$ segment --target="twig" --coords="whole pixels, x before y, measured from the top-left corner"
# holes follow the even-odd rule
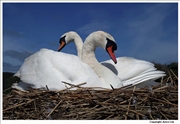
[[[28,104],[37,99],[32,99],[34,100],[30,100],[24,103],[19,104],[14,106],[12,106],[3,110],[3,112],[17,107],[21,106],[25,104]]]
[[[47,116],[46,118],[48,118],[59,105],[62,101],[63,100],[59,101],[59,102],[53,109]]]
[[[35,111],[37,111],[36,104],[34,100],[34,103]]]
[[[2,91],[4,92],[8,90],[12,89],[12,87],[10,87],[4,90]]]
[[[160,87],[158,88],[153,90],[154,92],[158,92],[156,91],[160,90],[170,87],[168,86],[162,86],[164,87]]]
[[[46,87],[49,92],[49,89],[47,85],[46,86]]]
[[[136,86],[134,86],[133,91],[134,92],[136,88]]]
[[[170,70],[177,80],[178,80],[178,78],[172,70],[170,68]]]
[[[128,110],[137,114],[141,116],[145,116],[145,115],[137,112],[137,111],[126,108],[122,106],[117,106],[122,108]]]
[[[132,97],[131,97],[129,101],[127,113],[126,111],[125,121],[126,119],[127,121],[127,117],[129,110],[130,105]]]
[[[161,83],[161,87],[164,80],[164,77],[162,77],[161,80],[160,85]]]
[[[150,111],[149,114],[152,119],[153,121],[154,119],[152,116],[151,112]]]
[[[173,80],[170,72],[169,70],[169,74],[171,86],[173,85]]]
[[[114,88],[110,83],[110,85],[112,89],[112,90],[116,90]]]
[[[136,116],[137,120],[139,120],[139,115],[137,113]]]
[[[109,115],[105,120],[106,120],[112,117],[113,116],[115,115],[113,114]]]
[[[12,91],[18,94],[21,95],[23,95],[29,93],[29,91],[24,91],[16,90],[16,89]]]
[[[75,87],[81,88],[80,87],[81,85],[85,85],[86,83],[86,82],[76,85],[65,82],[62,81],[62,83],[70,85],[71,87],[67,89],[71,89]]]
[[[150,98],[161,102],[169,104],[175,106],[179,106],[170,102],[165,101],[151,97],[148,98]]]
[[[93,96],[88,89],[87,90],[91,97],[93,97]]]
[[[163,116],[165,118],[168,120],[169,120],[161,111],[160,112]]]
[[[147,100],[148,97],[145,97],[141,102],[137,103],[138,106],[140,104]]]
[[[163,98],[166,102],[170,103],[172,102],[170,102],[166,99],[163,97]]]
[[[171,75],[170,78],[171,76],[171,81],[174,85],[176,88],[176,85],[175,80],[174,82]],[[178,81],[178,79],[177,77],[172,70],[170,69],[171,72]]]

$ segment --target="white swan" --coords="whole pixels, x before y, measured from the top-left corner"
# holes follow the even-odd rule
[[[116,74],[120,78],[123,83],[123,87],[124,86],[130,85],[133,86],[146,81],[150,80],[154,80],[161,77],[165,76],[165,73],[162,71],[157,70],[154,66],[154,64],[147,61],[135,59],[136,58],[126,57],[120,57],[118,58],[117,59],[117,64],[113,64],[115,63],[111,60],[109,60],[101,62],[101,64],[107,67]],[[70,31],[70,32],[65,33],[62,37],[60,41],[60,45],[59,50],[61,50],[64,46],[72,41],[74,41],[77,49],[78,56],[80,57],[81,53],[82,55],[82,50],[83,42],[79,35],[75,32],[74,31]],[[69,38],[70,37],[72,38]],[[69,40],[70,39],[72,40]]]
[[[60,45],[58,51],[62,50],[66,44],[71,43],[69,42],[74,42],[77,50],[78,57],[81,58],[83,43],[81,38],[77,33],[73,31],[68,31],[70,32],[65,33],[61,36],[59,41]]]
[[[98,46],[102,47],[107,50],[107,51],[116,63],[116,60],[113,52],[116,48],[116,45],[114,41],[113,37],[106,33],[101,31],[97,31],[89,35],[86,39],[83,46],[83,51],[82,58],[83,62],[76,56],[46,49],[42,49],[29,57],[25,59],[25,61],[21,67],[18,71],[14,76],[16,76],[20,78],[22,82],[18,84],[14,83],[12,87],[21,90],[27,90],[29,86],[36,89],[38,88],[43,89],[47,89],[55,91],[64,89],[69,86],[61,82],[63,81],[72,84],[77,85],[84,82],[88,82],[83,87],[94,87],[111,88],[110,84],[115,88],[121,87],[122,84],[118,77],[107,68],[101,65],[96,59],[94,53],[95,48]]]

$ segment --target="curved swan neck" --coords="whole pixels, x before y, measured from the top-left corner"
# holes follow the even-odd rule
[[[82,52],[83,42],[81,38],[78,34],[79,33],[77,33],[74,31],[70,31],[66,33],[61,36],[66,38],[65,39],[66,44],[71,43],[69,42],[74,42],[74,43],[76,47],[77,53],[79,58],[81,58]]]
[[[84,44],[82,48],[82,52],[81,56],[82,56],[81,60],[90,66],[94,69],[95,66],[98,65],[99,65],[99,63],[95,56],[95,50],[97,46],[96,47],[96,43],[95,39],[94,39],[92,34],[90,34],[85,40]]]
[[[76,33],[75,37],[74,38],[74,42],[76,46],[78,57],[81,58],[82,52],[83,42],[80,36]]]
[[[98,62],[98,61],[95,56],[95,50],[97,46],[99,46],[103,48],[105,47],[107,42],[101,33],[99,34],[98,34],[100,32],[94,33],[93,33],[88,36],[85,41],[83,47],[82,52],[82,56],[81,60],[85,63],[89,65],[95,72],[98,75],[102,82],[105,88],[110,88],[110,84],[115,87],[119,87],[123,85],[122,84],[119,78],[110,70]]]

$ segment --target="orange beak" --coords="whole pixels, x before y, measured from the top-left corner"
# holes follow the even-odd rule
[[[61,41],[60,44],[59,49],[58,47],[58,52],[63,49],[63,48],[66,44],[66,42],[65,41]]]
[[[117,62],[114,52],[112,48],[114,47],[112,46],[110,46],[106,49],[111,58],[114,62],[116,65]]]

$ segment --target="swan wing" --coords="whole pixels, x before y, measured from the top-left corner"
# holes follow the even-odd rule
[[[88,65],[84,63],[76,56],[59,52],[57,52],[47,49],[41,49],[41,50],[30,56],[31,57],[26,58],[23,64],[16,74],[13,76],[18,76],[22,81],[23,82],[27,84],[30,84],[32,88],[40,88],[40,89],[48,87],[49,90],[61,90],[66,88],[67,86],[61,81],[77,85],[81,83],[87,82],[88,83],[84,86],[98,86],[100,85],[96,82],[100,82],[98,77],[95,73]]]
[[[148,70],[152,70],[156,71],[156,69],[152,63],[142,60],[135,59],[130,57],[121,57],[117,58],[117,64],[115,64],[110,60],[104,61],[100,63],[112,70],[122,81],[130,79],[140,75],[147,72]]]

